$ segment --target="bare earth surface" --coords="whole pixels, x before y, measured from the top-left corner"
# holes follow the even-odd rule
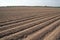
[[[49,8],[45,7],[6,7],[4,8],[0,8],[0,40],[60,40],[60,8],[51,8],[47,7]]]

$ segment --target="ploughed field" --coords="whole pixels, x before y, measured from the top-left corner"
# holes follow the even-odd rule
[[[37,8],[34,8],[34,9],[32,8],[31,9],[28,8],[28,9],[25,8],[26,10],[24,10],[24,7],[22,9],[20,8],[19,10],[16,9],[16,10],[13,11],[12,9],[10,9],[9,8],[8,9],[6,8],[6,11],[5,8],[2,8],[0,9],[0,14],[1,16],[0,17],[1,17],[1,20],[0,20],[0,40],[60,40],[60,11],[59,10],[57,10],[57,8],[55,9],[54,8],[41,8],[37,10]],[[22,10],[23,10],[17,13],[17,11]],[[8,17],[5,19],[5,17]],[[13,18],[11,18],[12,16]],[[41,9],[43,9],[41,10]],[[3,11],[1,12],[1,11]],[[11,14],[10,13],[11,12]],[[16,13],[14,14],[14,13]],[[10,10],[10,11],[9,11]],[[12,10],[12,11],[11,10]],[[35,10],[35,11],[34,10]],[[18,15],[17,14],[18,14]],[[4,16],[4,17],[3,16]],[[15,17],[16,16],[16,17]],[[2,18],[3,17],[3,18]],[[4,19],[4,20],[3,20]]]

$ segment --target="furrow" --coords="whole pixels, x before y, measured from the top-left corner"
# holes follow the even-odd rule
[[[13,21],[9,21],[4,23],[1,23],[0,26],[3,26],[11,24],[20,22],[32,19],[40,16],[32,16],[30,17],[22,18],[18,20]]]
[[[1,27],[7,25],[20,22],[25,21],[32,19],[39,17],[43,16],[42,15],[38,16],[37,15],[33,15],[33,16],[23,18],[12,20],[3,22],[2,21],[0,25]]]
[[[57,18],[54,18],[46,22],[40,24],[27,29],[16,33],[14,34],[12,34],[8,36],[3,37],[2,40],[14,40],[21,37],[25,35],[27,35],[40,29],[56,21],[59,19],[60,19],[59,17],[55,17]],[[59,21],[58,20],[58,22],[59,22]],[[58,24],[58,23],[57,22],[57,24]]]
[[[52,17],[48,18],[47,18],[40,20],[27,24],[23,25],[13,28],[6,30],[0,32],[0,37],[6,36],[7,35],[12,34],[19,31],[26,29],[39,24],[49,20],[54,18],[55,19],[56,20],[60,18],[55,16]],[[57,17],[55,18],[53,17]]]
[[[14,21],[26,18],[33,17],[37,15],[33,15],[33,16],[26,17],[18,19],[13,20],[3,21],[5,22],[0,22],[0,23],[4,23]]]
[[[23,40],[37,40],[42,38],[42,36],[46,35],[46,34],[54,29],[60,24],[60,20],[58,20],[53,23],[40,30],[39,30],[36,32],[30,35],[25,39]],[[49,40],[49,39],[48,38],[48,40]]]
[[[14,27],[18,26],[29,23],[29,22],[33,22],[41,19],[46,18],[46,16],[44,17],[38,17],[34,19],[32,19],[25,21],[12,24],[8,25],[7,25],[0,27],[0,31],[6,30]]]
[[[51,32],[48,36],[45,36],[43,40],[59,40],[60,33],[59,29],[60,31],[60,24],[56,29]]]

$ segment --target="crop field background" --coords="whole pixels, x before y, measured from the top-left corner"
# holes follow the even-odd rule
[[[46,7],[0,7],[0,40],[60,40],[60,8]]]

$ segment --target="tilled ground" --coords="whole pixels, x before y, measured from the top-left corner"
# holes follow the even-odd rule
[[[2,22],[0,24],[1,28],[0,26],[0,40],[60,40],[60,14],[54,13],[56,14],[52,14],[52,12],[49,16],[47,13],[44,17],[44,15],[36,15],[30,16],[23,18],[14,20],[10,20]]]

